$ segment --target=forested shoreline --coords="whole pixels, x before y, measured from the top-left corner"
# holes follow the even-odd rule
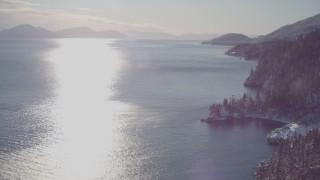
[[[210,116],[219,116],[222,112],[228,114],[241,113],[239,114],[258,113],[266,113],[270,111],[275,111],[280,114],[291,116],[293,117],[292,121],[303,123],[311,123],[319,120],[320,116],[320,31],[314,31],[306,35],[300,37],[293,41],[283,42],[283,41],[268,43],[266,49],[262,49],[263,45],[250,45],[254,47],[259,46],[258,66],[252,70],[248,78],[245,80],[244,85],[251,88],[257,88],[263,93],[253,97],[245,93],[242,98],[238,99],[233,98],[225,99],[222,103],[214,104],[210,107]],[[232,49],[241,47],[244,45],[239,45]],[[276,46],[270,46],[271,43]]]
[[[272,154],[270,158],[261,162],[254,174],[255,179],[317,179],[320,175],[320,135],[318,125],[320,118],[320,30],[316,30],[304,35],[299,36],[296,40],[290,41],[281,41],[264,42],[257,44],[240,44],[230,49],[226,54],[248,59],[254,59],[258,60],[258,64],[256,68],[251,70],[249,77],[244,81],[244,86],[251,88],[257,88],[261,94],[259,93],[254,97],[245,93],[242,98],[236,99],[234,97],[226,98],[222,103],[214,104],[210,107],[210,114],[206,121],[208,122],[218,120],[229,117],[246,117],[257,114],[261,115],[270,114],[291,117],[290,122],[315,127],[311,130],[306,129],[304,134],[297,133],[293,136],[289,136],[280,143],[273,146]]]

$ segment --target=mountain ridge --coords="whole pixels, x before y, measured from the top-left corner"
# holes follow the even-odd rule
[[[53,32],[52,32],[40,27],[33,26],[29,24],[22,24],[9,29],[5,29],[1,31],[0,32],[0,39],[10,39],[29,38],[56,38],[59,36]]]
[[[293,40],[297,38],[301,35],[307,34],[312,31],[320,29],[320,14],[319,14],[303,19],[294,23],[283,26],[270,33],[266,35],[256,39],[256,42],[268,41],[277,40]]]
[[[247,59],[258,59],[265,51],[265,49],[269,49],[273,46],[283,42],[283,43],[293,41],[297,39],[298,37],[306,35],[313,31],[320,30],[320,14],[298,21],[292,24],[287,25],[283,26],[268,34],[264,36],[261,36],[257,38],[253,39],[253,41],[249,43],[244,43],[238,44],[233,47],[226,52],[227,55],[235,56],[240,57]]]
[[[177,35],[171,34],[164,32],[145,32],[130,30],[125,32],[121,32],[114,30],[110,30],[96,31],[88,27],[84,26],[68,28],[63,29],[56,31],[50,31],[44,28],[35,26],[28,24],[22,24],[8,29],[4,29],[0,30],[0,39],[22,39],[45,38],[113,38],[133,40],[140,39],[151,39],[184,40],[203,40],[209,37],[216,37],[218,34],[211,34],[207,33],[201,34],[187,34]]]

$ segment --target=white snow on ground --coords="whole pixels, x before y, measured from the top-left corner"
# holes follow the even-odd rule
[[[267,142],[270,144],[277,144],[284,140],[285,140],[295,135],[301,134],[303,135],[311,129],[315,127],[316,126],[309,125],[311,126],[300,125],[296,123],[290,123],[280,128],[277,128],[270,133],[267,137]]]

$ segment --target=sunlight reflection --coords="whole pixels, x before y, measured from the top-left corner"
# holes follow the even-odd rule
[[[103,173],[107,165],[105,159],[112,150],[118,124],[117,119],[120,111],[124,111],[127,106],[118,102],[110,100],[113,94],[112,88],[117,79],[117,74],[122,67],[121,57],[117,51],[109,46],[107,40],[91,39],[63,39],[58,41],[60,47],[50,54],[49,60],[53,62],[57,79],[56,106],[53,110],[53,115],[57,122],[57,138],[60,139],[58,148],[52,154],[58,155],[62,163],[56,172],[64,177],[91,178]]]

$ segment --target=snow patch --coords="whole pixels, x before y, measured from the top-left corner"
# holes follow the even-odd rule
[[[280,128],[277,128],[270,133],[267,137],[267,143],[274,145],[276,145],[289,138],[295,135],[301,134],[305,134],[305,131],[306,133],[308,129],[306,126],[297,124],[298,123],[290,123]]]

